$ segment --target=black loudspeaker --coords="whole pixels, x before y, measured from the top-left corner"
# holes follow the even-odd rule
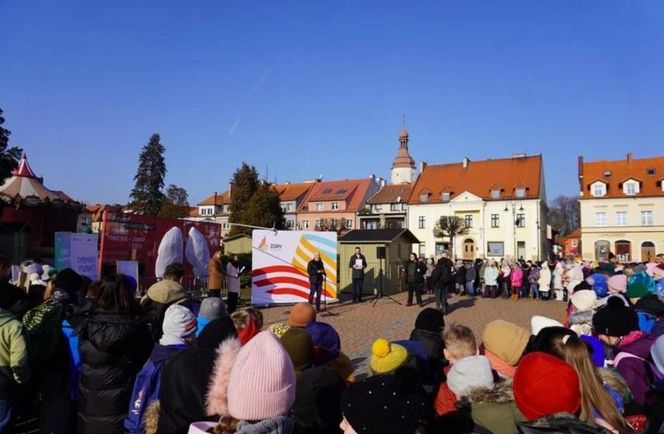
[[[377,259],[386,259],[386,247],[384,246],[377,246],[376,249],[376,253]]]

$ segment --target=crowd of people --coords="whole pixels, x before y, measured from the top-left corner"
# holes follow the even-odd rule
[[[265,325],[261,310],[247,306],[231,313],[218,295],[194,301],[180,284],[185,270],[180,263],[167,266],[163,279],[150,287],[142,298],[136,295],[136,283],[120,273],[92,282],[69,269],[58,272],[36,263],[24,263],[23,279],[12,281],[5,260],[0,260],[0,433],[222,433],[226,434],[295,433],[423,434],[430,433],[656,433],[664,431],[664,302],[660,293],[664,267],[661,256],[658,263],[621,266],[608,262],[591,266],[573,260],[562,266],[563,297],[569,300],[565,318],[532,317],[530,331],[500,318],[486,324],[480,337],[463,324],[445,324],[444,309],[422,308],[409,335],[395,342],[380,338],[371,343],[366,355],[369,373],[359,372],[342,348],[342,337],[331,325],[317,320],[316,308],[307,302],[292,305],[287,322]],[[470,293],[469,278],[461,282],[454,277],[463,271],[443,256],[432,269],[416,265],[411,268],[437,282],[444,278]],[[487,263],[480,284],[491,287],[499,266]],[[515,287],[511,282],[500,289],[505,296],[513,296]],[[502,264],[510,276],[524,265]]]

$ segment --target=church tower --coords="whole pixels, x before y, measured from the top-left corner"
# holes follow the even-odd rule
[[[416,169],[415,162],[409,153],[408,147],[409,135],[405,125],[405,115],[403,125],[399,135],[399,142],[400,144],[398,152],[393,162],[391,170],[391,183],[394,184],[410,183],[414,181]]]

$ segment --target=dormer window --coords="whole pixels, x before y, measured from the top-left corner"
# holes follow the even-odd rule
[[[591,190],[592,196],[597,197],[602,197],[606,195],[606,184],[605,184],[601,182],[597,182],[593,184],[592,183]]]
[[[612,176],[612,172],[609,170],[605,170],[603,174],[604,177],[610,177]]]
[[[419,197],[419,201],[422,202],[428,202],[429,194],[427,191],[424,191],[420,193]]]
[[[444,202],[449,202],[450,200],[450,192],[442,192],[441,195],[441,201]]]
[[[654,176],[656,173],[656,169],[654,168],[647,168],[646,171],[648,176]]]
[[[500,199],[501,195],[501,189],[499,188],[493,188],[491,191],[491,198],[494,199]]]
[[[515,194],[516,198],[524,198],[526,190],[525,187],[517,187],[515,190]]]
[[[640,190],[640,185],[638,181],[632,179],[632,180],[625,181],[622,186],[624,194],[627,195],[632,196],[638,194]]]

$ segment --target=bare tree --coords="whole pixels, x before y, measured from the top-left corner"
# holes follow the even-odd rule
[[[562,195],[555,198],[548,207],[548,220],[552,227],[559,231],[561,235],[568,235],[575,230],[580,227],[580,210],[579,201],[577,197],[563,196]]]
[[[456,216],[441,216],[437,222],[433,230],[434,237],[441,238],[448,237],[450,240],[452,255],[454,255],[455,249],[455,238],[459,235],[466,234],[468,229],[465,225],[465,221],[461,218]]]

